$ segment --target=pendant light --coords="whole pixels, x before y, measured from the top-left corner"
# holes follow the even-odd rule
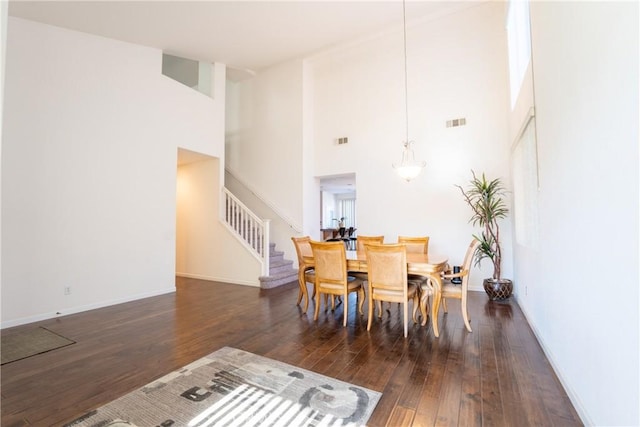
[[[403,19],[404,63],[404,78],[405,100],[405,135],[406,139],[403,143],[403,149],[401,161],[399,164],[393,164],[393,167],[399,176],[408,182],[417,177],[422,171],[426,165],[426,161],[419,161],[415,159],[415,154],[412,147],[413,141],[409,141],[408,95],[407,62],[407,47],[406,24],[406,0],[403,0]]]

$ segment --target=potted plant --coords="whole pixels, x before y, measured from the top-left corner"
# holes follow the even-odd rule
[[[483,259],[489,258],[493,265],[493,277],[484,280],[484,288],[491,300],[502,300],[511,296],[513,289],[512,280],[501,277],[501,268],[502,254],[499,230],[499,220],[506,218],[509,211],[503,198],[505,190],[499,177],[488,182],[484,173],[479,178],[472,169],[472,177],[466,190],[457,184],[465,200],[473,212],[469,222],[484,228],[481,234],[472,236],[481,243],[474,254],[475,266],[479,265]]]

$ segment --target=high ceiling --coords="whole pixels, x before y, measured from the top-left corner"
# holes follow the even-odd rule
[[[16,0],[9,3],[9,15],[160,49],[167,53],[191,59],[225,63],[230,68],[251,73],[293,58],[309,55],[342,43],[393,29],[401,29],[403,14],[402,2],[398,0],[384,1],[142,1],[28,1]],[[408,23],[444,14],[474,4],[474,2],[436,1],[409,1],[406,5]]]

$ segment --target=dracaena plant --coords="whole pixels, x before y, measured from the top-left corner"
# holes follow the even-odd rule
[[[497,280],[501,279],[501,264],[502,256],[500,240],[499,220],[504,219],[508,213],[508,209],[504,200],[505,190],[500,178],[488,181],[484,173],[480,177],[472,170],[473,177],[469,182],[466,189],[456,184],[467,203],[471,208],[473,213],[469,221],[475,226],[483,227],[481,234],[472,236],[481,243],[474,254],[475,266],[479,265],[482,260],[486,258],[490,259],[494,267],[493,278]]]

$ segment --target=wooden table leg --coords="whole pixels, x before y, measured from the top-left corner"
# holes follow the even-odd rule
[[[439,308],[441,301],[441,293],[442,285],[441,278],[439,272],[430,275],[433,285],[434,290],[433,292],[432,313],[431,313],[433,329],[435,337],[439,337],[438,322],[438,314]]]

